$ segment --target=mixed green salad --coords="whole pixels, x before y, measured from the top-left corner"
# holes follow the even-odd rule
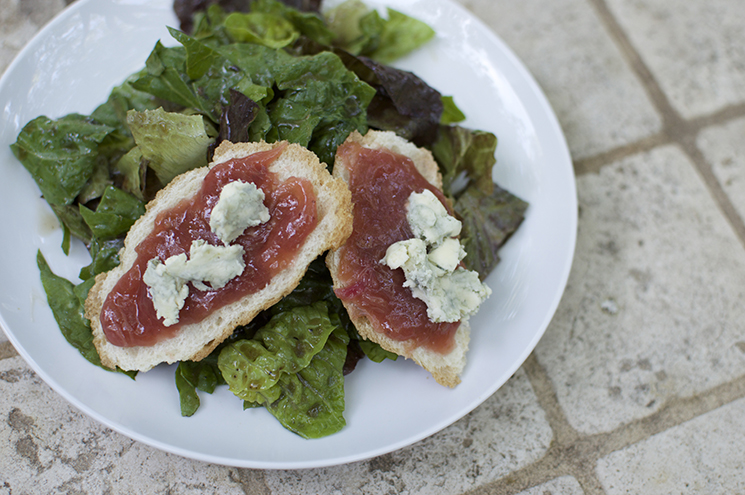
[[[176,175],[209,163],[213,150],[222,141],[288,140],[306,146],[331,168],[336,149],[352,131],[390,130],[432,151],[444,177],[444,188],[462,222],[467,267],[486,277],[498,262],[498,249],[521,223],[527,204],[491,182],[497,139],[492,133],[457,126],[465,117],[450,97],[441,95],[414,74],[385,65],[431,40],[436,35],[428,25],[389,8],[385,16],[357,0],[350,0],[321,14],[320,0],[177,0],[174,5],[182,29],[169,28],[176,45],[157,43],[141,69],[112,90],[108,100],[88,115],[74,113],[55,119],[41,116],[26,124],[11,149],[32,176],[63,227],[62,249],[67,253],[73,236],[86,243],[92,262],[80,271],[78,285],[54,274],[40,252],[37,261],[48,302],[66,340],[91,362],[101,367],[83,305],[96,275],[115,267],[128,229],[145,212],[145,204]],[[226,340],[211,355],[199,362],[181,361],[174,371],[183,416],[194,415],[200,404],[199,395],[226,383],[246,407],[264,407],[290,430],[306,438],[324,437],[344,427],[344,378],[363,357],[378,362],[396,356],[359,337],[339,299],[333,293],[330,274],[320,257],[312,264],[297,289]]]

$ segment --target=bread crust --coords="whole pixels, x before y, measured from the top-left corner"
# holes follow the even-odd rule
[[[117,366],[123,369],[145,371],[162,362],[171,363],[183,360],[199,361],[208,355],[239,326],[247,324],[261,311],[273,305],[294,289],[302,278],[311,262],[326,251],[341,246],[352,231],[351,194],[343,181],[330,175],[326,168],[312,152],[296,144],[256,142],[252,143],[236,143],[224,142],[216,149],[211,165],[183,173],[157,193],[155,198],[147,204],[145,213],[130,229],[120,253],[120,265],[108,272],[98,275],[85,303],[85,315],[91,322],[94,344],[104,365],[111,368]],[[265,288],[236,302],[217,309],[200,322],[182,326],[176,336],[151,346],[118,347],[107,341],[100,322],[100,313],[107,296],[122,275],[132,267],[137,256],[135,248],[153,229],[155,219],[159,214],[198,192],[205,176],[214,165],[262,151],[273,149],[278,146],[286,146],[281,155],[270,165],[269,170],[277,175],[281,182],[293,177],[304,177],[312,182],[316,197],[318,223],[288,267],[273,277]]]
[[[460,375],[466,364],[466,355],[470,338],[468,320],[462,320],[454,337],[455,345],[451,352],[445,355],[415,345],[412,341],[403,341],[395,340],[375,330],[372,324],[360,307],[351,302],[342,301],[349,314],[352,321],[361,336],[378,344],[385,349],[412,360],[430,372],[436,381],[444,386],[453,387],[460,383]],[[386,149],[410,158],[419,172],[426,180],[439,189],[442,189],[442,179],[436,162],[428,150],[420,148],[391,132],[371,130],[363,136],[356,131],[347,138],[347,142],[355,142],[367,148],[376,149]],[[339,249],[332,249],[326,257],[326,263],[331,273],[335,289],[341,288],[337,276],[339,270],[340,254]],[[349,172],[344,161],[337,156],[334,166],[333,175],[349,183]]]

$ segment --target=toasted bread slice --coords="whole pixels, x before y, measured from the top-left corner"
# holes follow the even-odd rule
[[[266,287],[235,302],[215,310],[199,323],[183,325],[175,336],[151,346],[123,347],[116,346],[107,341],[100,320],[100,313],[107,296],[122,275],[132,267],[137,255],[135,248],[153,229],[155,217],[197,193],[210,168],[216,164],[274,148],[282,143],[234,143],[224,142],[216,149],[211,166],[189,171],[177,177],[147,205],[146,212],[130,229],[120,254],[120,265],[108,272],[98,275],[86,301],[86,316],[91,322],[95,345],[105,366],[133,370],[145,371],[162,362],[171,363],[183,360],[199,360],[205,357],[240,325],[246,325],[261,311],[272,306],[296,287],[312,261],[329,249],[341,246],[352,231],[352,219],[350,192],[343,181],[333,178],[315,154],[296,144],[289,144],[269,168],[282,181],[295,177],[307,178],[312,183],[315,191],[318,223],[288,267],[273,277]]]
[[[416,347],[409,341],[395,340],[377,331],[369,319],[364,315],[364,311],[352,302],[343,301],[358,332],[362,337],[377,343],[387,350],[414,361],[430,372],[437,382],[448,387],[453,387],[460,383],[460,375],[465,366],[469,339],[469,328],[467,320],[462,321],[454,337],[455,341],[454,348],[447,354],[441,354],[422,347]],[[421,175],[431,184],[440,189],[442,188],[442,179],[437,165],[429,151],[418,147],[392,132],[370,131],[365,135],[354,132],[346,140],[358,143],[364,147],[374,149],[385,149],[410,158]],[[326,263],[334,280],[335,289],[340,287],[337,275],[339,271],[340,253],[337,248],[328,253]],[[344,162],[338,155],[334,165],[333,175],[349,183],[349,172]]]

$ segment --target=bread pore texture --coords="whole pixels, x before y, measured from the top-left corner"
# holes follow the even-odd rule
[[[466,364],[466,355],[469,343],[469,327],[467,319],[462,320],[454,336],[454,343],[447,354],[439,353],[417,344],[412,340],[396,340],[377,330],[363,308],[354,302],[342,299],[353,323],[361,336],[380,345],[384,349],[414,361],[432,374],[433,378],[440,384],[449,387],[454,387],[460,383],[460,376]],[[390,151],[410,159],[419,173],[432,185],[441,191],[442,180],[437,164],[429,151],[418,147],[392,132],[370,131],[364,136],[357,132],[352,133],[346,140],[360,145],[365,148]],[[331,273],[335,289],[343,289],[339,276],[341,268],[341,249],[334,249],[327,254],[326,263]],[[350,172],[343,157],[338,153],[334,166],[333,175],[342,179],[346,182],[350,183]]]
[[[108,272],[98,275],[86,301],[86,316],[91,322],[94,344],[104,365],[111,368],[145,371],[161,363],[172,363],[184,360],[199,361],[208,355],[239,326],[247,324],[261,311],[270,307],[292,291],[299,283],[311,262],[328,250],[341,246],[352,231],[352,216],[350,192],[343,181],[332,176],[314,153],[296,144],[256,142],[250,143],[232,143],[225,141],[215,150],[212,163],[208,166],[189,171],[176,177],[147,204],[145,214],[137,220],[128,233],[119,255],[121,264]],[[197,194],[211,168],[221,163],[277,148],[283,147],[281,154],[268,167],[281,184],[293,177],[306,179],[312,184],[316,203],[317,223],[287,266],[273,276],[266,286],[234,302],[215,309],[199,322],[181,325],[175,335],[150,346],[121,347],[108,342],[101,323],[101,312],[107,297],[120,279],[134,264],[138,255],[135,249],[154,229],[156,217]]]

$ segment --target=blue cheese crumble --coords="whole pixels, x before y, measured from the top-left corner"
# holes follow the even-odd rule
[[[410,288],[413,295],[426,303],[428,318],[434,322],[457,322],[475,313],[480,305],[491,293],[491,289],[480,281],[477,273],[459,266],[466,253],[460,242],[456,237],[461,232],[461,222],[449,214],[437,197],[429,189],[419,193],[412,193],[407,204],[407,219],[415,238],[397,242],[388,247],[385,257],[380,261],[393,269],[401,268],[404,272],[406,279],[403,285]]]
[[[212,245],[203,240],[194,240],[190,246],[189,257],[184,253],[170,257],[163,262],[156,257],[148,261],[147,268],[143,276],[143,281],[148,287],[158,318],[162,318],[164,326],[170,326],[179,322],[179,314],[189,293],[189,282],[196,289],[202,291],[216,290],[225,286],[229,281],[243,273],[245,267],[243,247],[239,244],[231,245],[247,228],[259,225],[268,221],[270,217],[269,212],[264,203],[264,192],[254,184],[241,181],[235,181],[224,185],[217,202],[210,213],[210,228],[225,245]]]
[[[246,228],[256,226],[268,221],[270,217],[269,211],[263,202],[265,198],[264,192],[253,183],[248,183],[238,180],[225,185],[221,191],[218,201],[211,211],[209,223],[211,229],[225,245],[229,244],[244,232]]]

